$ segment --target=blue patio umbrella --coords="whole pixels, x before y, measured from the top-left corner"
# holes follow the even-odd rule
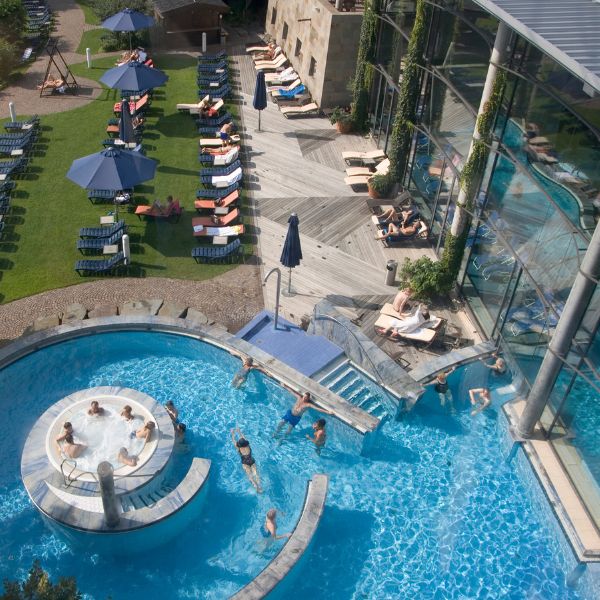
[[[127,8],[108,18],[102,23],[101,27],[111,31],[124,32],[129,32],[130,49],[131,51],[131,32],[151,27],[155,23],[152,17],[131,9]]]
[[[120,66],[110,69],[103,74],[100,81],[109,87],[115,89],[138,91],[149,89],[162,85],[168,80],[168,76],[160,70],[156,68],[152,68],[138,62],[130,62]]]
[[[298,226],[299,224],[299,220],[296,213],[292,213],[288,220],[288,229],[281,256],[280,261],[282,265],[289,268],[288,295],[291,295],[291,269],[299,265],[302,258],[302,253]]]
[[[267,106],[267,95],[265,79],[265,75],[263,71],[259,70],[256,76],[255,91],[254,90],[253,105],[254,109],[259,110],[258,131],[260,131],[261,113]]]
[[[129,189],[142,182],[154,178],[157,163],[138,152],[110,148],[75,160],[67,173],[67,178],[82,187],[88,189],[106,189],[115,191]]]
[[[121,108],[119,126],[119,137],[121,141],[127,144],[135,141],[135,134],[128,102],[124,99],[121,104]]]

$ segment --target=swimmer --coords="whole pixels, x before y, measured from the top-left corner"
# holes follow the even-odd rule
[[[499,356],[497,352],[493,352],[490,356],[496,360],[491,364],[487,364],[482,358],[481,360],[482,364],[487,368],[493,371],[496,375],[501,375],[505,374],[507,369],[505,360]]]
[[[179,411],[178,410],[175,406],[172,400],[168,400],[170,401],[167,401],[165,407],[171,419],[174,423],[176,423],[179,415]]]
[[[128,451],[125,447],[121,447],[118,453],[117,459],[121,463],[128,466],[136,466],[138,461],[138,456],[128,455]]]
[[[76,458],[80,456],[85,450],[87,446],[79,443],[75,443],[72,434],[67,434],[64,439],[64,444],[62,448],[62,452],[69,458]]]
[[[232,387],[239,388],[246,380],[249,372],[254,369],[261,372],[266,373],[266,371],[259,366],[255,365],[251,357],[246,357],[243,362],[242,367],[235,375],[232,381]]]
[[[453,397],[448,385],[447,378],[455,369],[454,368],[448,371],[438,373],[432,382],[426,385],[433,385],[434,389],[437,393],[440,400],[440,404],[443,408],[447,404],[453,410]]]
[[[133,432],[131,437],[135,437],[140,439],[144,439],[145,443],[149,442],[149,441],[156,426],[154,422],[148,421],[143,427],[139,429],[134,433]]]
[[[133,420],[134,416],[132,412],[132,407],[128,405],[125,405],[120,415],[122,417],[127,421],[129,421]]]
[[[326,419],[321,418],[316,421],[312,425],[314,432],[314,438],[307,434],[306,437],[309,440],[314,443],[315,447],[316,453],[320,456],[322,450],[325,445],[327,436],[326,435],[325,427],[326,425]]]
[[[93,416],[100,416],[104,415],[105,411],[104,408],[100,407],[99,402],[95,400],[91,402],[91,406],[88,410],[88,415]]]
[[[474,416],[481,412],[487,408],[491,405],[491,393],[489,388],[474,388],[469,390],[469,394],[471,405],[475,407],[471,412],[471,416]]]
[[[175,427],[175,438],[177,442],[182,443],[184,442],[185,434],[187,428],[185,424],[183,423],[178,423]]]
[[[309,409],[313,409],[319,412],[326,414],[333,415],[333,412],[319,407],[312,401],[310,393],[306,392],[301,396],[296,393],[297,399],[293,407],[284,414],[273,435],[273,437],[277,437],[283,427],[287,424],[288,427],[284,437],[288,436],[301,419],[303,414]]]
[[[56,443],[59,453],[61,450],[60,442],[64,441],[69,435],[73,436],[73,428],[72,424],[67,420],[63,425],[63,429],[60,435],[55,438]]]
[[[249,441],[244,436],[239,428],[231,429],[231,438],[234,445],[240,456],[242,466],[250,482],[255,488],[258,493],[262,492],[261,484],[254,457],[252,456],[252,452]],[[236,432],[238,437],[236,438]]]
[[[261,534],[264,539],[270,542],[276,540],[289,538],[292,533],[288,533],[277,535],[277,524],[276,519],[278,511],[273,508],[267,512],[264,524],[261,527]]]

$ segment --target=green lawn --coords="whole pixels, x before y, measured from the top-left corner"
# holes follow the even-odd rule
[[[107,35],[108,31],[104,29],[94,29],[83,32],[80,43],[77,49],[77,52],[85,56],[86,48],[90,48],[92,55],[97,54],[104,51],[102,47],[102,36]]]
[[[83,10],[85,17],[85,23],[92,25],[100,25],[100,20],[93,10],[91,2],[88,0],[76,0],[79,7]]]
[[[86,192],[66,179],[65,175],[73,159],[101,150],[107,121],[112,115],[113,104],[118,98],[117,92],[105,89],[99,98],[86,106],[67,112],[42,117],[41,151],[32,160],[28,175],[18,180],[11,204],[13,208],[8,218],[4,236],[0,242],[0,301],[7,302],[46,290],[75,284],[90,279],[79,277],[74,270],[74,264],[82,255],[75,249],[79,227],[99,225],[99,217],[108,213],[113,206],[105,204],[92,205],[87,199]],[[156,276],[200,280],[214,277],[234,267],[227,265],[198,265],[191,257],[191,250],[197,243],[192,234],[191,219],[194,214],[193,203],[199,183],[198,136],[192,118],[175,110],[175,103],[195,101],[197,87],[195,60],[180,56],[158,56],[155,61],[170,77],[166,86],[158,89],[148,115],[144,144],[147,155],[159,161],[155,179],[138,188],[137,200],[144,199],[150,204],[154,198],[164,199],[169,193],[181,200],[185,210],[178,224],[139,219],[135,214],[122,211],[129,227],[132,255],[131,276]],[[93,69],[87,69],[85,63],[72,66],[74,74],[97,80],[114,62],[113,57],[96,60]]]

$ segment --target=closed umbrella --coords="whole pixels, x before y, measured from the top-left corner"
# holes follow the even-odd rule
[[[132,188],[139,183],[154,178],[157,162],[144,156],[138,152],[113,148],[111,148],[75,160],[67,173],[67,178],[82,187],[88,189],[104,189],[117,191]]]
[[[292,295],[291,284],[291,269],[299,265],[302,258],[302,253],[298,226],[299,224],[299,220],[296,213],[292,213],[288,221],[288,229],[281,256],[280,261],[282,265],[289,268],[289,277],[287,294]]]
[[[124,99],[121,104],[121,108],[119,126],[119,139],[126,144],[131,143],[135,141],[135,136],[133,124],[128,102]]]
[[[130,51],[131,49],[131,32],[151,27],[155,23],[152,17],[131,9],[127,8],[108,18],[102,23],[101,27],[111,31],[124,32],[129,32]]]
[[[259,70],[256,76],[255,91],[254,90],[253,105],[254,109],[259,110],[258,131],[260,131],[261,113],[267,106],[267,96],[265,79],[265,75],[263,71]]]
[[[167,75],[159,69],[150,67],[138,62],[130,62],[110,69],[103,74],[100,81],[109,87],[115,89],[138,91],[144,90],[163,85],[168,79]]]

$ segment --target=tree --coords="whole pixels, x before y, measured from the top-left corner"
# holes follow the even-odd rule
[[[10,42],[14,43],[19,41],[24,29],[26,18],[26,12],[20,0],[0,0],[0,38],[3,38]]]
[[[58,583],[54,585],[51,581],[48,574],[41,567],[39,561],[36,560],[31,567],[27,580],[20,582],[4,580],[4,594],[0,596],[0,600],[82,600],[82,595],[77,589],[76,582],[73,577],[66,578],[64,577],[59,578]]]
[[[6,82],[13,70],[18,65],[18,54],[19,52],[17,47],[7,39],[0,37],[0,82]]]

